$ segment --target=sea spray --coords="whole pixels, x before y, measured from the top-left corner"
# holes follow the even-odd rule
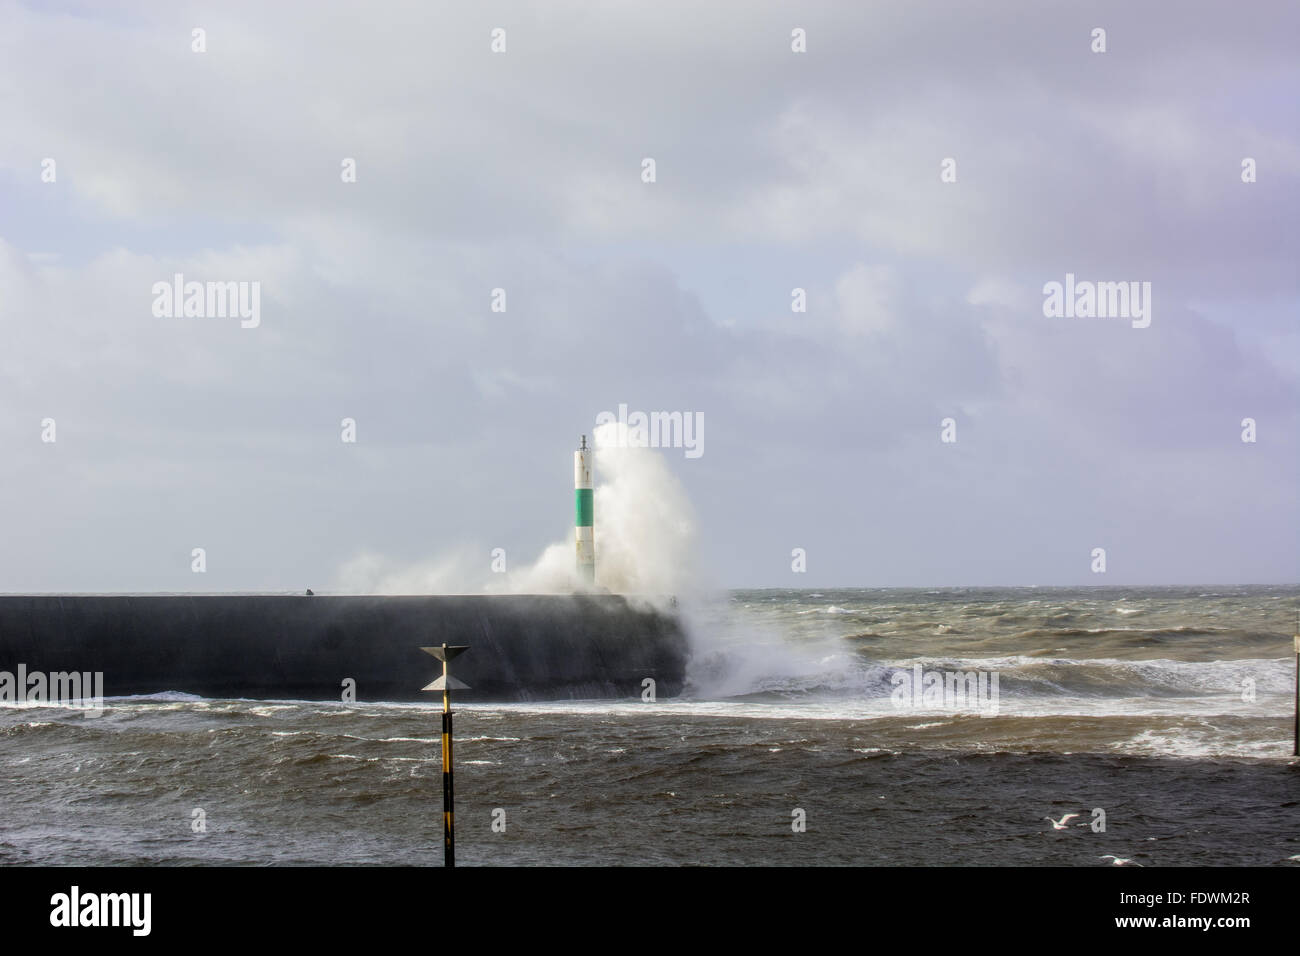
[[[878,686],[878,693],[887,694],[884,670],[859,660],[837,635],[827,630],[794,638],[786,620],[766,619],[759,608],[740,606],[726,593],[698,593],[682,604],[682,622],[691,644],[692,657],[688,666],[688,696],[704,699],[734,698],[760,694],[806,693],[811,687],[835,691],[848,686],[856,692],[867,686]]]
[[[620,432],[629,426],[616,422],[598,426],[593,435],[596,452],[594,498],[596,570],[594,590],[621,594],[663,610],[676,607],[708,589],[698,561],[694,513],[684,487],[669,468],[661,452],[629,442]],[[433,558],[404,563],[366,550],[340,569],[334,590],[380,594],[455,593],[545,594],[582,592],[593,588],[577,574],[571,528],[560,539],[544,548],[535,561],[494,574],[486,558],[491,549],[465,544],[446,549]],[[565,528],[562,512],[557,508],[557,528]]]

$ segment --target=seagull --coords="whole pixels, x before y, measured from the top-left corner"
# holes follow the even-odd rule
[[[1077,813],[1071,813],[1063,816],[1059,822],[1049,816],[1043,817],[1053,823],[1054,830],[1064,830],[1068,828],[1067,825],[1068,821],[1081,815]]]
[[[1112,859],[1113,865],[1118,866],[1132,865],[1142,867],[1143,865],[1130,859],[1121,858],[1115,855],[1107,854],[1098,858],[1103,859]]]

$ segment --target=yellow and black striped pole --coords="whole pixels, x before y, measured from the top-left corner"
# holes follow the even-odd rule
[[[453,867],[455,862],[454,845],[454,785],[452,751],[452,715],[450,709],[450,691],[444,687],[443,693],[442,736],[443,808],[445,865],[449,867]]]
[[[443,695],[442,728],[443,810],[444,834],[444,858],[446,867],[455,866],[454,820],[453,735],[452,713],[450,705],[450,692],[454,689],[469,689],[467,685],[450,676],[448,669],[449,661],[469,648],[465,645],[444,645],[420,648],[443,662],[443,676],[421,689],[428,691],[441,690]]]

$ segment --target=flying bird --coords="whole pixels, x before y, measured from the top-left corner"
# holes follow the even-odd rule
[[[1130,859],[1122,858],[1114,855],[1108,854],[1100,857],[1100,859],[1111,859],[1114,866],[1121,866],[1132,865],[1142,867],[1143,865]]]
[[[1053,823],[1054,830],[1064,830],[1068,828],[1067,825],[1068,821],[1081,815],[1077,813],[1071,813],[1063,816],[1059,822],[1049,816],[1043,817]]]

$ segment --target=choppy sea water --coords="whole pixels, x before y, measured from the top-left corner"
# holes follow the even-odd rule
[[[1105,853],[1159,865],[1288,864],[1300,851],[1300,764],[1289,755],[1295,674],[1291,638],[1300,608],[1300,587],[749,591],[687,609],[695,647],[687,695],[674,699],[456,706],[457,857],[462,865],[627,864],[1109,865]],[[0,862],[59,864],[437,864],[441,862],[441,773],[438,708],[430,705],[206,700],[174,694],[111,700],[100,717],[46,706],[0,708]],[[997,678],[997,701],[944,698],[935,687],[953,673]],[[899,699],[916,674],[939,674],[930,697]],[[1080,814],[1059,831],[1045,819]]]

